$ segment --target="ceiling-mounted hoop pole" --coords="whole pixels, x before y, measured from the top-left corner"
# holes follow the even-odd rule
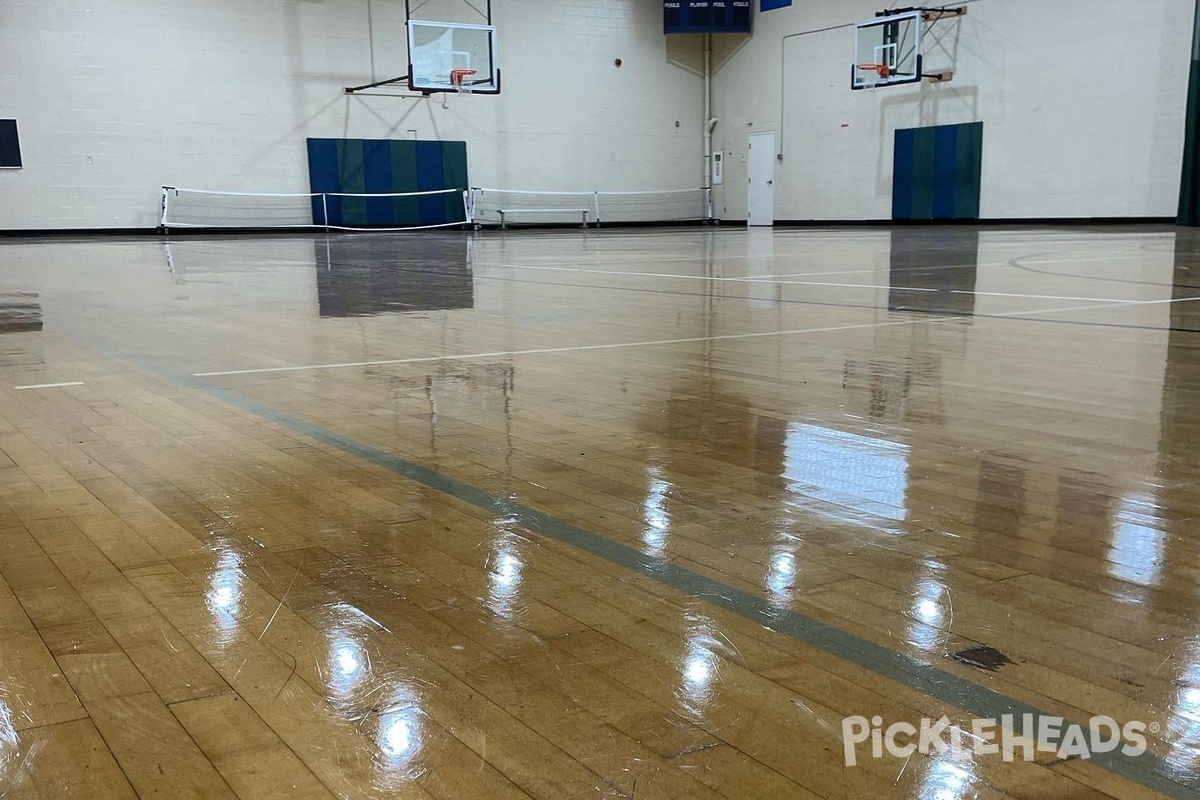
[[[494,76],[497,93],[500,89],[500,71],[496,63],[496,53],[494,47],[489,50],[489,66],[490,74]],[[487,25],[492,26],[492,0],[487,0]]]
[[[492,25],[492,0],[487,0],[486,7],[486,25]],[[411,0],[405,0],[405,7],[406,15],[405,19],[406,25],[412,18],[412,7]],[[479,10],[467,0],[463,0],[464,4],[471,6],[477,13]],[[418,9],[429,2],[429,0],[425,0],[425,2],[421,3]]]

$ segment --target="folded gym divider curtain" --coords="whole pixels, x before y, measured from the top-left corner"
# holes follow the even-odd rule
[[[1183,163],[1178,218],[1178,225],[1200,227],[1200,3],[1198,3],[1195,14],[1192,55],[1190,70],[1187,105]]]

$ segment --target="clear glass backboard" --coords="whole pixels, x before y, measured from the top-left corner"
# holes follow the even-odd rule
[[[898,14],[879,17],[857,24],[854,60],[852,64],[852,90],[918,82],[922,76],[922,35],[923,13],[920,9]]]
[[[412,90],[430,92],[453,92],[464,88],[453,80],[454,71],[475,71],[463,78],[463,84],[473,93],[498,94],[500,89],[500,77],[496,52],[496,26],[410,20],[408,26],[410,74],[409,85]]]

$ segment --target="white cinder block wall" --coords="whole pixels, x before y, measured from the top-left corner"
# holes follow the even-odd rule
[[[939,22],[939,31],[957,28],[944,43],[957,52],[953,83],[850,92],[849,86],[854,30],[842,26],[873,17],[882,5],[876,0],[797,0],[793,7],[757,14],[753,38],[716,36],[715,112],[719,119],[715,147],[728,151],[725,183],[716,201],[727,219],[746,219],[746,134],[773,130],[784,159],[776,164],[775,218],[783,220],[890,219],[894,129],[984,121],[981,213],[984,218],[1173,217],[1177,209],[1194,0],[976,0],[961,22]],[[948,55],[934,48],[928,55],[926,71],[946,65]]]
[[[699,37],[665,38],[659,0],[494,0],[505,92],[499,97],[435,98],[345,96],[342,88],[403,74],[407,69],[403,0],[4,0],[0,2],[0,116],[18,119],[25,169],[0,172],[0,229],[151,227],[157,223],[159,185],[250,191],[308,192],[305,137],[466,139],[473,183],[508,188],[637,190],[702,185],[702,84]],[[416,16],[447,21],[482,22],[462,0],[432,0]],[[407,94],[400,86],[379,91]]]

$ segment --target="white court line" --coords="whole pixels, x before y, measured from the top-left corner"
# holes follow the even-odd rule
[[[684,275],[672,273],[658,273],[567,267],[550,267],[511,265],[502,265],[506,268],[571,272],[576,273],[644,277],[667,278],[712,281],[725,281],[804,286],[824,286],[840,288],[891,289],[910,291],[936,292],[941,290],[932,288],[910,287],[897,287],[877,285],[849,284],[809,281],[794,281],[776,280],[782,277],[866,273],[872,270],[858,270],[850,272],[812,273],[797,273],[790,275],[754,277]]]
[[[730,281],[735,282],[775,282],[780,278],[874,273],[871,269],[791,273],[776,275],[754,276],[707,276],[672,273],[659,273],[630,270],[603,270],[584,267],[558,267],[512,264],[482,264],[476,263],[476,267],[499,269],[516,269],[614,275],[636,277],[658,277],[697,280]]]
[[[802,273],[757,277],[743,276],[724,277],[629,271],[603,270],[586,268],[513,265],[497,265],[504,268],[638,277],[757,283],[788,286],[805,286],[922,292],[934,292],[943,291],[935,288],[809,281],[779,280],[780,278],[869,273],[874,270],[857,270],[841,272]],[[957,294],[972,294],[983,297],[1011,297],[1029,299],[1087,301],[1101,303],[1122,304],[1128,301],[1114,298],[1068,296],[951,290]],[[983,264],[978,266],[1004,266],[1008,264]]]
[[[822,276],[858,274],[871,274],[875,271],[871,269],[862,269],[860,270],[843,270],[814,272],[786,273],[777,275],[751,276],[740,277],[734,276],[719,278],[723,280],[739,281],[738,280],[753,282],[760,281],[766,281],[768,282],[783,278],[813,277]]]
[[[1173,298],[1158,300],[1136,301],[1115,301],[1105,305],[1090,305],[1048,309],[1039,309],[988,314],[984,318],[1012,317],[1024,315],[1056,313],[1089,310],[1106,310],[1123,306],[1134,306],[1168,304],[1190,302],[1200,300],[1199,296],[1189,298]]]
[[[953,290],[949,293],[981,296],[1029,299],[1064,300],[1083,301],[1112,304],[1125,304],[1131,302],[1162,302],[1160,301],[1131,301],[1108,298],[1073,296],[1062,296],[1031,294],[992,292],[979,292],[968,290]]]
[[[708,261],[744,261],[777,259],[781,260],[820,259],[844,255],[863,255],[863,250],[860,248],[848,250],[836,250],[789,253],[747,253],[701,254],[685,256],[655,256],[649,255],[635,256],[632,260],[636,263],[650,262],[655,263],[666,263]],[[615,250],[599,252],[586,252],[581,255],[611,258],[615,256],[626,256],[630,254]],[[527,256],[531,262],[544,261],[560,261],[562,256]],[[481,263],[485,266],[517,266],[494,261]]]
[[[591,345],[421,357],[398,359],[218,371],[193,373],[193,377],[212,377],[352,368],[488,358],[654,346],[724,340],[732,340],[886,327],[931,322],[965,320],[970,316],[930,317],[885,322],[764,332]],[[1116,301],[1103,305],[1089,305],[997,313],[981,318],[996,318],[1090,310],[1106,310],[1122,306],[1166,304],[1200,300],[1196,297],[1145,301]]]
[[[465,354],[419,357],[400,359],[233,370],[193,373],[194,377],[212,377],[237,375],[289,372],[403,364],[541,354],[586,351],[690,343],[720,340],[731,340],[862,329],[914,324],[931,321],[927,318],[827,327],[713,336],[589,345]],[[938,320],[960,319],[960,317],[939,317]]]
[[[76,381],[70,382],[52,383],[31,385],[13,386],[14,390],[32,390],[54,388],[78,386],[84,385],[83,382]]]
[[[1144,252],[1135,254],[1102,256],[1087,256],[1068,258],[1044,259],[1025,257],[1018,257],[1012,260],[1020,261],[1022,265],[1032,264],[1037,265],[1075,263],[1088,263],[1100,261],[1144,260],[1147,256]],[[990,264],[987,266],[998,266],[1009,265],[1012,261],[1001,264]],[[1169,255],[1162,252],[1162,256]]]

